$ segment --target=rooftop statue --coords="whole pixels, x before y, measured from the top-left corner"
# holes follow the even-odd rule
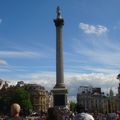
[[[120,74],[119,75],[118,73],[117,78],[120,82]]]

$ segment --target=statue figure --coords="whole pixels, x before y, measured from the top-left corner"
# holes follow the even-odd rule
[[[57,9],[56,13],[57,11],[57,18],[60,19],[62,18],[60,8],[58,5]]]
[[[119,75],[118,73],[117,78],[120,82],[120,74]]]

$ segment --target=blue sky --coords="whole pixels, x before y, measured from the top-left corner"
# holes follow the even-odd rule
[[[119,8],[120,0],[99,0],[101,1],[93,0],[56,0],[4,0],[0,0],[0,78],[11,82],[20,80],[24,80],[26,82],[35,82],[44,85],[46,85],[48,89],[52,89],[55,83],[55,53],[56,38],[55,27],[53,21],[56,17],[56,8],[59,4],[65,23],[63,30],[63,36],[64,58],[64,63],[65,81],[68,87],[68,88],[72,86],[74,90],[70,91],[70,95],[73,96],[76,94],[77,89],[74,89],[81,85],[85,84],[89,84],[94,86],[101,87],[106,91],[110,88],[117,89],[118,84],[118,80],[116,80],[116,76],[120,71],[120,14],[119,16],[120,6]]]

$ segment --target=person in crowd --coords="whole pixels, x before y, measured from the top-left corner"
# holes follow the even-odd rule
[[[54,108],[50,108],[49,107],[48,112],[47,120],[57,120],[57,115]]]
[[[17,103],[13,103],[11,106],[11,112],[12,118],[8,119],[11,120],[22,120],[24,119],[20,117],[20,112],[21,108],[19,104]]]
[[[75,120],[94,120],[93,116],[87,113],[86,112],[83,106],[81,105],[77,105],[76,112],[77,110],[77,114],[74,119]]]

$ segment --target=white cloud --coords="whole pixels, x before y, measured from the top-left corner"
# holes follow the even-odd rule
[[[107,32],[108,31],[107,27],[100,25],[96,25],[96,26],[88,24],[82,23],[80,23],[79,26],[79,28],[83,30],[85,32],[83,33],[90,34],[94,34],[99,36],[100,35]]]
[[[0,68],[0,72],[2,73],[3,72],[7,73],[5,72],[11,72],[11,70],[3,68]]]
[[[1,24],[3,20],[1,18],[0,20],[0,24]]]
[[[38,54],[37,52],[27,51],[0,51],[0,56],[3,57],[32,57],[45,56],[41,53]]]
[[[8,64],[7,61],[3,60],[0,60],[0,65],[7,65]]]
[[[107,92],[108,92],[109,87],[110,88],[113,88],[116,93],[116,90],[118,86],[118,81],[116,79],[117,74],[108,74],[108,75],[101,73],[96,73],[84,74],[80,74],[76,73],[78,74],[72,74],[71,72],[71,75],[68,74],[65,79],[66,81],[66,83],[69,88],[72,95],[75,93],[76,93],[77,90],[80,85],[92,85],[94,87],[101,87],[102,89],[102,91]]]
[[[117,69],[115,69],[111,68],[113,69],[109,68],[103,68],[105,67],[98,68],[100,67],[96,67],[90,66],[92,67],[86,67],[85,65],[85,70],[90,70],[95,72],[96,73],[103,73],[107,74],[118,73],[120,71]]]
[[[115,68],[120,68],[120,52],[119,41],[111,40],[109,39],[107,33],[106,36],[103,36],[99,37],[99,38],[94,36],[94,37],[87,36],[83,37],[85,38],[75,39],[73,44],[73,48],[76,54],[77,52],[78,56],[82,56],[83,57],[84,55],[85,59],[84,60],[89,62],[90,63],[97,63],[98,66],[100,64],[108,66],[109,68],[109,66],[113,66],[113,70]],[[79,39],[84,39],[83,41]],[[80,57],[79,59],[81,59]]]
[[[72,73],[65,73],[65,83],[68,89],[69,93],[69,97],[70,101],[71,99],[75,100],[77,93],[78,87],[82,85],[92,85],[94,87],[101,87],[103,92],[108,93],[110,88],[112,88],[113,89],[115,93],[117,93],[118,81],[116,78],[117,74],[106,74],[108,75],[101,73],[94,73],[88,74]],[[39,84],[43,86],[48,90],[52,90],[55,85],[56,78],[55,77],[55,72],[39,72],[41,73],[36,73],[24,75],[21,75],[21,79],[19,76],[20,79],[19,80],[23,80],[26,83],[35,83]],[[8,81],[12,82],[11,83],[11,84],[15,84],[18,80],[13,79],[12,79]]]
[[[119,47],[117,47],[117,44],[116,47],[116,49],[110,50],[106,45],[106,47],[105,49],[104,42],[99,50],[99,47],[95,46],[92,48],[91,48],[83,47],[85,48],[75,47],[75,51],[80,54],[89,58],[89,60],[91,60],[95,62],[104,64],[109,65],[115,65],[116,63],[116,67],[119,67],[120,63],[120,51]],[[116,50],[117,48],[118,48],[118,50]]]

